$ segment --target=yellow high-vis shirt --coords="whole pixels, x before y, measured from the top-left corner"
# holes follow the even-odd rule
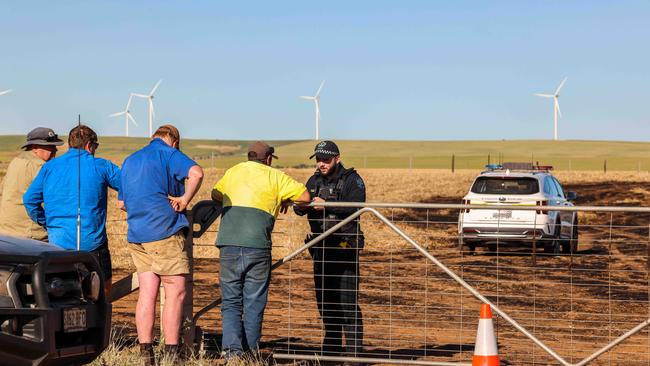
[[[229,245],[258,248],[271,248],[271,233],[282,202],[288,200],[297,200],[306,190],[305,185],[295,180],[279,170],[255,161],[249,161],[238,164],[227,170],[223,177],[214,185],[214,190],[220,192],[223,197],[223,211],[217,241],[217,246],[225,246]]]

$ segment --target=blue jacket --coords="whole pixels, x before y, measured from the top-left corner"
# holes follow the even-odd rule
[[[107,187],[120,191],[120,169],[108,160],[96,158],[85,150],[70,148],[65,154],[46,163],[42,168],[24,195],[22,200],[30,218],[47,229],[50,242],[63,248],[76,250],[77,244],[77,215],[79,192],[81,196],[81,232],[80,249],[88,251],[95,249],[107,241],[105,226],[107,213]],[[79,163],[81,168],[81,183],[80,192],[78,191]]]

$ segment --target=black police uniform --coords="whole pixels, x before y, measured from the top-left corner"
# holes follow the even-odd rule
[[[361,311],[358,303],[359,277],[359,254],[364,245],[364,237],[357,218],[344,226],[321,242],[311,247],[310,252],[313,259],[315,291],[319,310],[325,329],[325,337],[323,341],[322,350],[324,354],[335,355],[344,350],[349,357],[362,352],[363,332],[363,324]],[[312,199],[318,196],[327,201],[356,202],[365,202],[366,195],[364,182],[354,169],[346,169],[339,163],[335,175],[329,179],[317,171],[308,181],[306,185]],[[307,214],[312,234],[308,235],[305,242],[309,241],[358,210],[358,208],[326,208],[322,211],[317,211],[312,208],[294,206],[295,212],[299,215]],[[345,349],[341,348],[343,335],[345,336]]]

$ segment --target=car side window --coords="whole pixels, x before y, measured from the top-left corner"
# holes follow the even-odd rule
[[[552,180],[549,176],[547,176],[544,181],[544,193],[552,197],[556,197],[557,195],[557,190]]]
[[[555,184],[557,191],[557,196],[564,199],[565,197],[563,189],[561,185],[558,180],[554,177],[552,179]]]

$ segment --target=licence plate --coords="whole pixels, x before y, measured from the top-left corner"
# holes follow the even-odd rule
[[[494,219],[508,219],[512,218],[512,210],[503,210],[498,212],[497,212],[492,215]]]
[[[64,309],[64,332],[73,332],[86,330],[87,326],[86,317],[86,309],[80,308],[73,308],[69,309]]]

